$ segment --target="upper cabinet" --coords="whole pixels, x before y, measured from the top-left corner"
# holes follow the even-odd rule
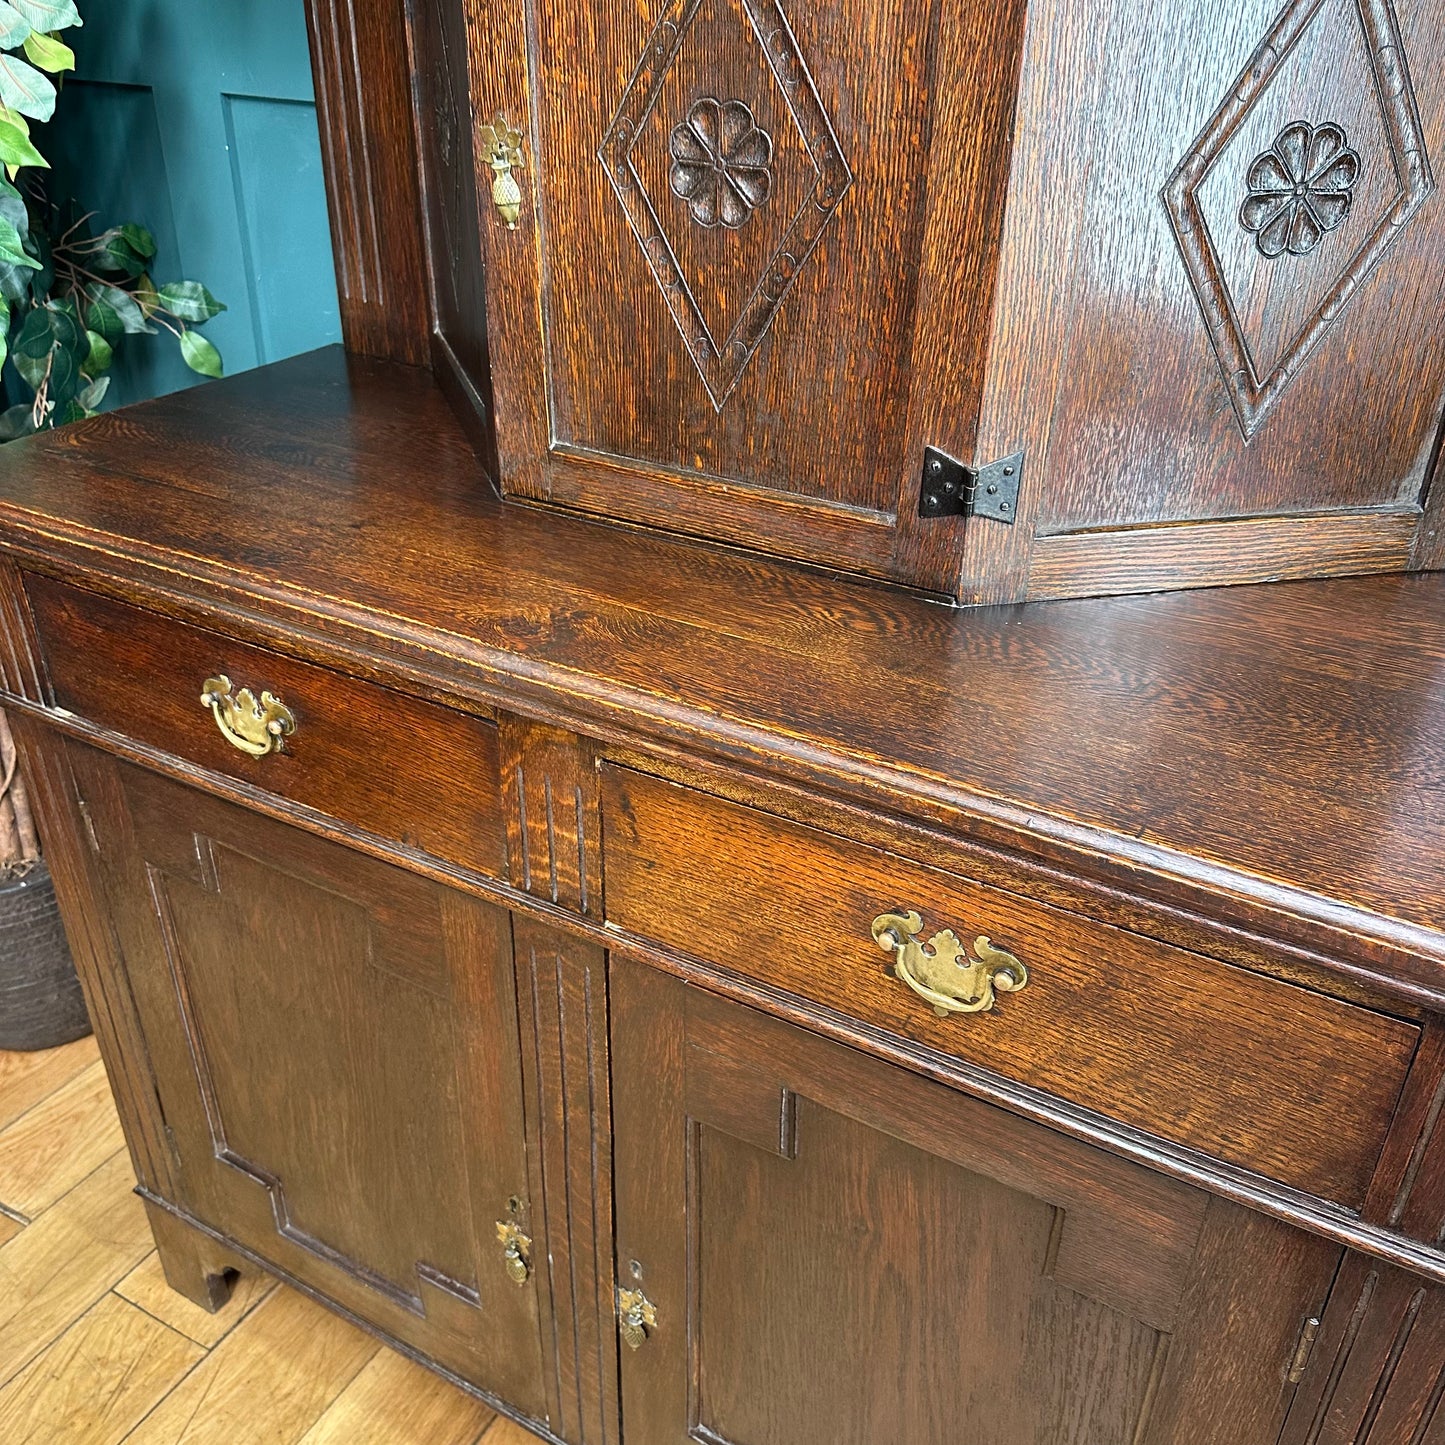
[[[1440,448],[1445,220],[1433,175],[1445,140],[1445,11],[1432,0],[1091,0],[1074,5],[889,0],[655,0],[627,7],[592,0],[428,0],[412,17],[439,362],[480,410],[505,494],[703,536],[984,602],[1439,564],[1429,480]]]
[[[773,0],[687,0],[623,7],[606,0],[526,0],[485,6],[468,0],[491,363],[498,471],[505,492],[904,581],[942,587],[956,567],[957,526],[918,516],[921,456],[930,443],[972,460],[1005,199],[1024,17],[1023,3],[958,6],[923,0],[782,5]]]

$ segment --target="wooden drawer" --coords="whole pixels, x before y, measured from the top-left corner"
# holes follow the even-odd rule
[[[54,706],[224,776],[244,781],[359,827],[492,877],[503,877],[504,851],[496,724],[412,698],[39,576],[30,576],[27,585]],[[282,751],[257,760],[228,742],[200,701],[203,683],[220,673],[239,688],[273,692],[295,714],[297,729]]]
[[[827,1007],[874,1030],[993,1070],[1019,1082],[1354,1209],[1361,1206],[1419,1036],[1413,1025],[723,800],[620,768],[609,767],[603,783],[607,916],[614,925]],[[993,1012],[939,1016],[900,980],[870,932],[876,915],[911,910],[923,915],[923,938],[951,927],[967,947],[981,935],[1018,956],[1030,969],[1025,990],[1000,994]]]

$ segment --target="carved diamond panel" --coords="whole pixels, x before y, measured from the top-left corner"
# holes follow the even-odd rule
[[[714,406],[720,411],[777,317],[792,286],[813,253],[853,178],[806,62],[778,0],[671,0],[656,26],[597,152]],[[733,25],[736,45],[757,47],[794,135],[786,138],[801,157],[807,184],[798,188],[773,183],[783,139],[754,122],[759,96],[698,92],[675,114],[661,115],[662,126],[650,125],[664,97],[677,88],[668,86],[701,12],[707,10],[711,28]],[[678,228],[703,228],[734,246],[729,265],[745,264],[740,233],[752,231],[756,219],[781,204],[792,206],[779,220],[762,259],[739,284],[700,265],[696,249]],[[639,147],[659,146],[672,184],[655,200],[639,165]],[[714,298],[737,291],[737,304],[723,306]]]
[[[1169,180],[1162,198],[1244,439],[1249,441],[1316,347],[1324,340],[1362,284],[1435,188],[1393,0],[1292,0]]]

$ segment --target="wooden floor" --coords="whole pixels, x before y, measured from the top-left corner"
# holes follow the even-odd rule
[[[225,1310],[210,1316],[167,1288],[154,1251],[94,1041],[86,1040],[41,1054],[0,1053],[0,1442],[7,1445],[425,1445],[537,1445],[533,1437],[298,1294],[266,1280],[243,1279]]]

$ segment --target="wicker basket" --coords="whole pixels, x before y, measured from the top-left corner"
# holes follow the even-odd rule
[[[43,861],[25,876],[0,883],[0,1050],[39,1050],[70,1042],[91,1032],[90,1023],[59,915],[51,877]]]

